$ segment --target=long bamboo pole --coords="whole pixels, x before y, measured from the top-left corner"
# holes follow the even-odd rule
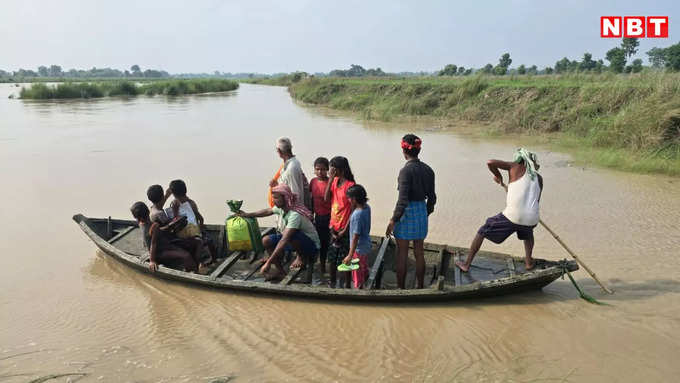
[[[605,286],[603,282],[601,282],[594,272],[569,248],[561,239],[548,225],[544,223],[542,219],[539,219],[540,225],[545,228],[560,245],[586,270],[589,274],[600,286],[603,290],[609,294],[615,293],[612,290]],[[503,183],[500,183],[507,193],[508,187]]]

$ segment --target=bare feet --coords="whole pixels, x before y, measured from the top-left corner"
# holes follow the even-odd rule
[[[290,266],[290,268],[294,269],[301,268],[304,264],[304,263],[301,256],[299,255],[297,255],[295,259]]]
[[[468,272],[469,270],[469,264],[468,266],[465,262],[459,261],[455,261],[455,265],[464,272]]]
[[[269,282],[272,281],[279,281],[285,278],[285,274],[282,272],[279,271],[275,273],[266,273],[265,276],[265,281]]]
[[[201,275],[205,275],[209,274],[210,270],[210,269],[207,265],[201,264],[199,264],[197,273]]]
[[[260,273],[265,274],[270,270],[270,264],[265,262],[260,269]]]
[[[534,269],[537,265],[536,261],[532,259],[530,264],[526,260],[525,263],[525,269],[526,271],[530,271]]]

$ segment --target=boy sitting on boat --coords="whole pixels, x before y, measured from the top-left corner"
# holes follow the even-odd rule
[[[307,262],[309,267],[313,267],[309,261],[313,261],[320,246],[320,241],[312,220],[312,213],[298,200],[296,195],[292,193],[290,187],[284,184],[279,184],[271,189],[275,207],[267,208],[251,213],[242,212],[236,213],[242,217],[265,217],[273,215],[278,215],[278,233],[264,237],[262,243],[269,256],[259,271],[265,275],[266,280],[282,279],[285,275],[282,260],[282,256],[285,250],[296,250],[297,256],[291,267],[301,267]],[[277,269],[275,274],[268,274],[272,263]]]
[[[204,220],[198,209],[197,204],[187,196],[187,188],[184,181],[178,179],[170,182],[169,190],[175,199],[171,203],[172,217],[186,216],[188,224],[181,230],[176,233],[179,238],[185,239],[194,242],[195,249],[194,259],[199,259],[205,244],[208,248],[210,253],[210,259],[205,264],[211,263],[215,258],[215,253],[207,240],[203,235],[204,229]]]
[[[169,189],[164,192],[161,185],[156,184],[150,186],[147,190],[147,196],[152,204],[150,208],[150,215],[151,221],[157,220],[163,224],[166,224],[170,222],[170,216],[167,211],[164,208],[165,203],[171,194],[171,190]]]
[[[507,189],[506,208],[500,213],[487,219],[486,223],[479,229],[471,245],[469,254],[465,262],[456,261],[455,265],[465,272],[469,271],[472,261],[479,250],[485,237],[498,245],[515,232],[519,240],[524,241],[525,253],[525,270],[531,270],[536,266],[532,256],[532,252],[534,245],[533,229],[539,222],[539,203],[543,187],[543,178],[538,172],[539,166],[536,155],[520,147],[514,154],[514,158],[510,162],[492,159],[487,162],[487,166],[494,176],[494,181]],[[499,169],[509,171],[509,181],[506,187]]]
[[[173,236],[170,229],[159,221],[163,218],[157,215],[154,220],[151,219],[149,209],[143,202],[139,201],[134,203],[130,210],[133,216],[138,223],[143,235],[144,245],[150,251],[149,267],[150,271],[155,272],[160,264],[175,268],[180,268],[186,271],[193,272],[198,272],[198,267],[196,261],[188,251],[171,243]]]

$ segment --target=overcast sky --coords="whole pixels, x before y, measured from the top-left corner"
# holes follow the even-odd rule
[[[599,17],[605,15],[670,16],[669,39],[642,39],[638,56],[646,60],[645,52],[655,46],[664,47],[678,42],[680,34],[680,1],[568,1],[458,1],[284,0],[278,1],[158,0],[109,0],[12,1],[2,0],[0,8],[0,69],[15,70],[19,68],[34,69],[41,65],[58,64],[65,69],[98,67],[129,68],[132,64],[172,72],[254,72],[327,71],[359,63],[366,68],[379,67],[390,72],[436,70],[449,63],[471,67],[480,67],[488,63],[496,64],[501,53],[510,52],[514,68],[520,64],[551,66],[560,58],[580,59],[585,51],[593,53],[594,58],[603,58],[606,51],[618,44],[620,40],[599,38]]]

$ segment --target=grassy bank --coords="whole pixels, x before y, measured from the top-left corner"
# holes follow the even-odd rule
[[[293,97],[304,102],[357,112],[367,119],[392,120],[412,116],[425,116],[484,124],[485,131],[500,134],[516,133],[547,137],[551,145],[562,147],[575,154],[577,159],[603,166],[642,172],[652,172],[680,175],[680,74],[653,74],[620,76],[612,75],[519,76],[513,77],[477,76],[461,78],[377,78],[367,79],[309,78],[290,85],[289,90]]]
[[[238,83],[234,81],[221,79],[202,79],[178,80],[164,80],[141,83],[126,81],[76,82],[68,82],[55,85],[47,85],[40,83],[35,83],[29,88],[21,88],[20,99],[62,99],[85,98],[95,98],[112,96],[161,95],[176,96],[188,94],[219,92],[234,90],[238,88]]]

